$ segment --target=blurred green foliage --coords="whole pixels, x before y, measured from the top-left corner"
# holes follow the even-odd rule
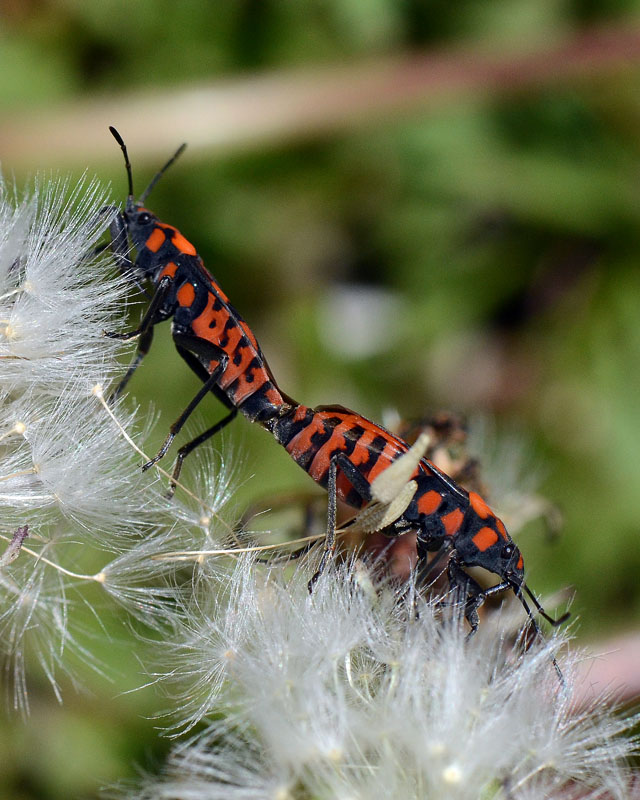
[[[542,593],[573,585],[581,633],[591,636],[637,624],[639,607],[640,535],[640,72],[450,105],[446,110],[386,119],[348,133],[219,160],[188,153],[154,191],[152,208],[190,237],[236,306],[253,327],[284,390],[308,404],[344,403],[378,420],[388,407],[409,418],[441,407],[495,415],[498,428],[521,431],[522,447],[534,451],[546,477],[541,491],[564,511],[565,526],[558,541],[547,541],[542,525],[533,524],[521,539],[534,588]],[[464,0],[454,3],[420,0],[137,0],[6,2],[0,3],[0,104],[5,112],[87,96],[206,80],[247,71],[333,63],[474,41],[512,53],[578,29],[585,22],[633,20],[640,16],[638,0]],[[97,785],[132,773],[133,761],[152,767],[159,747],[152,723],[139,720],[159,707],[152,693],[113,700],[116,691],[134,684],[135,666],[121,663],[126,648],[101,646],[101,657],[116,660],[124,677],[113,687],[87,676],[95,695],[80,699],[66,686],[64,708],[51,708],[46,687],[35,689],[31,725],[12,736],[4,797],[92,797]],[[376,287],[400,303],[381,347],[357,359],[327,342],[322,321],[336,289],[347,284]],[[198,388],[176,355],[165,330],[131,388],[143,406],[152,399],[163,412],[158,436]],[[238,438],[248,473],[255,473],[242,498],[311,484],[266,435],[238,419],[226,440]],[[120,155],[114,144],[112,179],[116,199],[124,196],[126,183]],[[133,151],[134,176],[140,189],[155,167]],[[217,420],[222,410],[212,401],[202,413]],[[351,336],[347,318],[342,336]]]

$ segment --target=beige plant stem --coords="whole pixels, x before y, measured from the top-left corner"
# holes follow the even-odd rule
[[[537,87],[559,85],[640,68],[640,27],[626,25],[602,27],[552,42],[540,42],[536,50],[495,53],[487,45],[415,55],[401,55],[360,63],[286,71],[220,80],[207,84],[107,96],[44,109],[7,114],[0,123],[3,163],[14,169],[37,162],[44,167],[43,154],[50,154],[56,167],[92,164],[113,158],[113,143],[108,135],[97,135],[115,122],[126,132],[128,147],[153,161],[164,156],[180,141],[188,139],[190,148],[224,152],[261,148],[267,144],[320,135],[360,125],[374,118],[439,108],[469,98],[479,99]]]

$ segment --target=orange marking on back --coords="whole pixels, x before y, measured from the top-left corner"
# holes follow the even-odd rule
[[[320,481],[329,468],[331,458],[337,449],[342,451],[346,449],[346,443],[344,433],[345,423],[343,422],[336,427],[329,438],[318,450],[313,458],[308,471],[309,475],[316,481]]]
[[[309,424],[294,436],[285,448],[296,461],[305,454],[312,446],[312,436],[316,434],[324,432],[325,428],[323,420],[318,415],[314,415]]]
[[[417,505],[419,513],[426,515],[429,515],[435,512],[442,502],[442,496],[435,490],[430,490],[419,498]]]
[[[251,382],[247,381],[247,373],[242,373],[238,378],[238,382],[234,391],[234,404],[239,405],[264,385],[269,379],[264,369],[259,368],[255,368],[251,370],[253,378]]]
[[[449,536],[453,536],[459,529],[462,523],[465,514],[459,509],[455,509],[440,518],[444,526],[446,534]]]
[[[508,540],[508,535],[506,529],[502,520],[496,517],[495,519],[496,523],[496,527],[498,528],[498,531],[503,539]]]
[[[214,311],[215,295],[209,294],[207,300],[207,304],[205,308],[191,323],[192,329],[197,337],[210,341],[216,341],[219,335],[214,332],[218,330],[222,331],[230,315],[227,309],[223,307]],[[215,321],[214,325],[210,324]]]
[[[221,388],[226,389],[238,375],[238,367],[232,363],[232,359],[237,349],[242,336],[241,330],[236,325],[225,332],[229,339],[223,349],[230,356],[230,360],[220,381]],[[248,348],[251,359],[256,354]]]
[[[355,466],[357,466],[367,461],[370,456],[369,446],[373,441],[376,435],[374,430],[366,428],[358,440],[350,456],[350,459]]]
[[[255,350],[250,346],[238,346],[233,353],[228,353],[231,357],[220,383],[221,387],[225,389],[237,380],[237,383],[233,391],[235,404],[240,404],[271,379],[266,369],[261,363],[249,370],[249,366],[256,355]],[[233,361],[239,352],[241,361],[237,364]],[[252,381],[247,380],[249,371],[252,376]]]
[[[215,280],[211,276],[211,285],[214,289],[218,296],[224,303],[229,303],[228,298],[226,294],[222,290]]]
[[[483,527],[472,537],[472,541],[480,552],[483,552],[495,544],[499,538],[497,533],[492,529],[488,527]]]
[[[225,385],[229,385],[237,378],[246,372],[255,355],[254,351],[249,347],[238,347],[233,353],[229,353],[230,359],[225,370],[224,378]],[[240,354],[240,362],[235,365],[234,360],[238,353]]]
[[[165,241],[166,237],[164,231],[161,227],[155,227],[153,231],[145,242],[145,247],[155,254],[161,247]]]
[[[492,511],[483,499],[475,492],[471,491],[469,494],[469,498],[470,504],[476,513],[483,519],[494,516]]]
[[[172,244],[182,253],[188,255],[197,255],[197,252],[194,246],[176,229],[170,226],[166,226],[164,230],[169,230],[173,231],[171,238]]]
[[[299,422],[305,419],[308,409],[309,408],[303,405],[298,405],[293,416],[293,421]]]
[[[166,277],[164,276],[174,277],[178,268],[174,262],[168,262],[161,272],[159,278]]]
[[[403,452],[398,446],[397,442],[392,439],[388,440],[378,458],[369,471],[367,477],[368,482],[372,483],[376,477],[391,465],[400,452]]]
[[[260,350],[259,345],[253,332],[246,322],[243,320],[238,320],[238,323],[242,328],[245,334],[258,353]]]
[[[188,307],[191,306],[195,298],[195,289],[191,283],[184,283],[180,288],[177,293],[177,299],[179,304],[184,307]]]
[[[278,406],[283,403],[283,399],[281,393],[273,386],[265,392],[265,396],[269,403]]]
[[[523,570],[524,566],[524,564],[522,555],[520,555],[519,559],[516,566],[518,570]]]

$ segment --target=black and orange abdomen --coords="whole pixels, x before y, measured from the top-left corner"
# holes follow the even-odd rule
[[[339,406],[321,407],[315,410],[299,404],[277,421],[274,434],[294,460],[321,486],[326,487],[331,460],[339,453],[344,454],[369,484],[398,457],[408,450],[408,446],[392,434],[363,417]],[[338,495],[343,501],[356,508],[362,507],[370,498],[358,494],[338,466],[336,487]]]
[[[317,483],[326,488],[331,462],[341,453],[363,478],[358,492],[340,464],[340,459],[336,461],[336,492],[340,499],[355,508],[360,508],[371,500],[370,487],[377,477],[410,449],[408,444],[390,432],[356,413],[339,406],[314,408],[298,405],[291,408],[276,421],[273,433],[291,456]],[[452,484],[424,457],[418,464],[411,477],[416,483],[416,493],[396,525],[405,530],[417,530],[425,542],[440,542],[449,537],[453,537],[461,530],[469,504],[469,497],[464,490]]]
[[[191,335],[204,344],[209,343],[216,354],[209,358],[201,356],[200,361],[210,375],[221,363],[221,356],[226,356],[217,384],[232,404],[252,420],[262,419],[274,414],[284,401],[255,337],[247,324],[229,302],[227,297],[214,279],[204,267],[199,257],[192,257],[182,265],[179,274],[181,280],[175,291],[174,332]]]

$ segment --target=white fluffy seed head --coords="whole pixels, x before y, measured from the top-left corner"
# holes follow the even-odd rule
[[[162,629],[163,681],[181,710],[175,725],[182,729],[203,722],[203,734],[174,753],[164,776],[142,788],[139,798],[282,800],[305,796],[361,800],[377,797],[477,799],[507,793],[514,797],[564,797],[574,789],[624,799],[627,782],[623,760],[634,744],[620,736],[634,721],[610,716],[602,702],[579,714],[571,708],[572,659],[562,659],[568,691],[561,688],[550,661],[564,642],[560,637],[519,656],[485,628],[468,644],[461,620],[429,602],[397,603],[389,590],[376,594],[362,574],[352,580],[349,566],[326,573],[309,596],[307,570],[298,570],[289,581],[243,557],[229,574],[212,558],[196,565],[194,582],[178,588],[171,580],[176,565],[154,558],[170,550],[201,550],[232,529],[219,515],[233,492],[224,477],[208,486],[208,509],[178,498],[170,510],[148,474],[142,477],[126,436],[135,422],[120,409],[107,410],[95,385],[105,385],[118,368],[115,356],[121,345],[102,334],[117,327],[126,287],[121,277],[106,281],[87,257],[108,220],[97,213],[105,200],[93,183],[77,187],[40,185],[33,196],[19,202],[5,190],[0,200],[0,398],[5,413],[0,425],[0,503],[11,530],[29,524],[28,547],[0,571],[0,648],[8,661],[15,707],[27,705],[23,662],[32,651],[57,693],[57,671],[67,668],[66,650],[73,649],[88,664],[92,653],[73,632],[70,589],[90,580],[132,613]],[[82,575],[61,564],[84,560],[87,547],[99,558],[95,573]]]
[[[417,600],[417,616],[385,590],[377,596],[360,590],[346,567],[324,575],[310,597],[306,588],[307,570],[299,570],[288,582],[243,558],[229,577],[207,577],[200,589],[210,604],[184,607],[184,622],[164,645],[173,656],[166,679],[173,695],[188,714],[179,721],[185,727],[208,716],[211,720],[198,740],[199,754],[212,768],[220,763],[220,752],[204,747],[204,742],[223,742],[233,729],[243,731],[253,749],[266,755],[273,770],[295,775],[300,791],[314,797],[449,797],[463,800],[497,796],[508,788],[518,798],[534,786],[539,796],[561,798],[574,783],[587,792],[594,786],[626,785],[624,755],[634,744],[617,735],[634,721],[621,722],[602,707],[581,715],[571,709],[570,693],[576,656],[561,659],[567,687],[560,686],[551,659],[567,645],[561,635],[520,655],[498,637],[481,632],[468,643],[463,619],[452,612],[447,616],[431,601]],[[182,779],[189,784],[187,767]]]
[[[115,355],[122,347],[113,340],[104,341],[103,330],[117,324],[114,315],[122,314],[127,287],[123,277],[99,280],[99,271],[106,275],[106,259],[101,259],[99,268],[92,253],[112,214],[100,215],[100,209],[106,204],[106,195],[98,183],[84,180],[73,187],[66,181],[49,182],[37,181],[31,197],[18,204],[6,191],[2,192],[0,218],[4,226],[0,244],[0,351],[3,363],[3,384],[10,387],[38,383],[41,391],[57,396],[73,371],[96,376],[106,371],[112,375],[116,367]]]
[[[133,448],[146,437],[150,424],[137,411],[125,411],[122,402],[109,406],[105,401],[113,377],[123,375],[118,354],[136,347],[106,336],[103,332],[122,330],[129,284],[114,268],[108,253],[96,259],[94,251],[116,210],[107,206],[107,195],[96,182],[84,180],[73,186],[69,182],[39,180],[23,201],[0,184],[0,438],[0,535],[8,544],[15,529],[28,524],[29,536],[16,558],[7,558],[0,574],[0,651],[13,682],[13,706],[27,707],[24,665],[27,651],[34,655],[57,693],[56,673],[68,665],[64,650],[83,647],[81,637],[74,634],[75,618],[68,596],[80,585],[96,584],[130,613],[154,627],[167,625],[175,612],[175,564],[153,560],[164,549],[192,549],[210,544],[221,526],[226,536],[230,525],[220,521],[220,511],[231,494],[225,470],[216,470],[211,486],[213,504],[205,510],[211,521],[203,531],[203,507],[180,496],[171,504],[165,499],[166,483],[155,470],[142,474],[143,456]],[[91,654],[83,651],[81,661],[91,664]]]

